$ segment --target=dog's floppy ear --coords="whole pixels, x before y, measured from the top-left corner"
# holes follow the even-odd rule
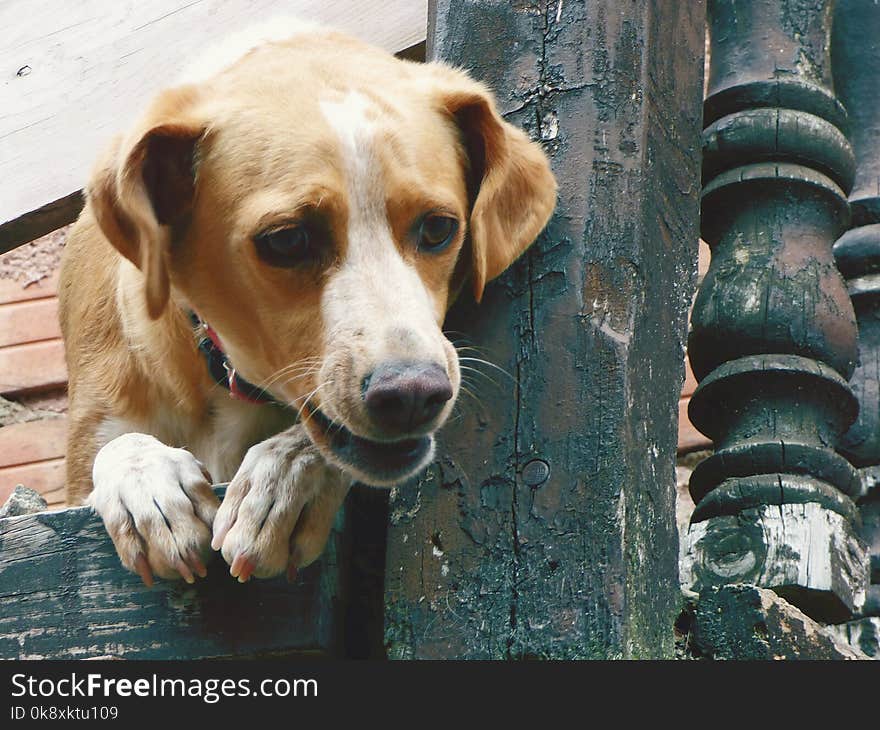
[[[488,89],[461,72],[441,65],[435,66],[439,78],[438,93],[442,107],[454,118],[460,130],[469,166],[468,185],[471,205],[470,232],[473,290],[475,298],[479,303],[486,284],[507,269],[532,243],[547,223],[555,208],[557,185],[544,152],[538,144],[531,141],[522,130],[504,121],[496,110],[493,98]]]
[[[154,320],[161,315],[168,301],[170,288],[168,267],[173,227],[185,220],[192,207],[195,190],[194,158],[197,143],[205,131],[205,124],[192,115],[195,91],[188,86],[164,92],[153,105],[144,119],[129,137],[116,142],[108,155],[98,166],[87,188],[87,197],[101,230],[114,247],[140,269],[144,276],[148,313]]]

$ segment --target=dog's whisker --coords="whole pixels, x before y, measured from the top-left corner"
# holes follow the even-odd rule
[[[456,351],[460,352],[469,351],[487,354],[489,353],[489,349],[480,347],[470,344],[464,344],[452,343],[455,347]]]
[[[470,388],[474,394],[478,394],[481,398],[485,393],[485,389],[487,385],[491,385],[493,390],[494,391],[499,394],[504,394],[505,390],[497,383],[488,378],[478,381],[469,376],[466,373],[462,375],[462,383]],[[490,381],[487,384],[486,380]]]
[[[319,370],[312,368],[307,371],[292,375],[284,379],[281,385],[284,386],[288,385],[302,379],[310,377],[316,374]]]
[[[507,370],[487,360],[479,358],[466,357],[462,358],[460,356],[459,360],[465,362],[482,363],[502,373],[515,383],[519,382]]]
[[[310,400],[323,388],[329,385],[332,385],[333,380],[327,380],[320,384],[304,397],[302,405],[297,409],[297,420],[302,422],[302,412],[307,406]],[[290,403],[291,407],[296,407],[295,402],[300,399],[295,399]],[[307,421],[311,418],[312,414],[311,412]]]
[[[480,376],[487,380],[500,390],[503,390],[502,386],[493,378],[487,374],[475,368],[464,366],[460,366],[460,370],[464,373],[461,377],[465,378],[467,373],[472,373]],[[476,387],[476,381],[468,381]]]
[[[288,373],[295,371],[300,368],[312,368],[322,359],[318,357],[310,357],[298,360],[281,368],[260,383],[255,385],[260,389],[264,389],[268,387],[279,378]]]
[[[471,400],[478,414],[476,415],[485,416],[485,405],[481,399],[475,394],[469,391],[465,391],[465,393]],[[466,401],[462,401],[463,405]]]
[[[295,374],[304,371],[304,376],[313,373],[320,369],[320,359],[316,358],[317,362],[310,362],[298,361],[278,370],[278,371],[258,385],[261,390],[265,390],[282,377],[289,374]]]

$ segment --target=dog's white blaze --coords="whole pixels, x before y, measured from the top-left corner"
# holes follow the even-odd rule
[[[324,100],[320,105],[323,114],[339,138],[349,200],[348,236],[346,260],[325,287],[321,306],[330,333],[352,327],[354,319],[358,328],[376,328],[369,338],[378,346],[377,358],[401,357],[433,359],[444,362],[442,349],[430,334],[439,333],[438,315],[417,271],[403,259],[394,242],[386,211],[385,188],[381,167],[374,150],[376,126],[380,113],[362,93],[350,92],[340,100]]]

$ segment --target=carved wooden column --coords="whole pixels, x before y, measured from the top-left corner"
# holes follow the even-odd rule
[[[865,493],[859,502],[863,523],[860,531],[871,551],[872,581],[862,613],[867,616],[880,617],[880,5],[873,0],[837,0],[831,49],[835,87],[849,114],[851,139],[855,152],[856,168],[855,181],[849,200],[852,212],[852,228],[841,236],[834,248],[838,266],[846,278],[858,322],[860,362],[850,383],[860,403],[859,418],[840,443],[840,450],[861,472]],[[880,619],[873,620],[875,635],[880,625]]]
[[[697,505],[683,550],[682,581],[691,590],[728,583],[750,583],[772,588],[817,620],[843,620],[863,604],[867,579],[867,551],[855,531],[860,480],[856,470],[834,449],[857,415],[857,402],[847,383],[857,359],[855,318],[847,289],[833,261],[831,246],[850,221],[846,195],[853,183],[854,158],[845,134],[848,116],[833,91],[828,50],[832,0],[709,0],[711,59],[707,97],[704,105],[702,235],[712,248],[712,262],[694,306],[688,354],[699,385],[689,408],[693,424],[715,441],[716,452],[695,469],[689,487]]]

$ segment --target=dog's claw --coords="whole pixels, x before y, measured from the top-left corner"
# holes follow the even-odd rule
[[[239,582],[244,583],[248,581],[252,575],[256,568],[254,562],[248,559],[245,559],[242,564],[241,572],[239,574],[238,578]]]
[[[255,569],[254,564],[243,554],[239,554],[233,561],[230,568],[230,575],[235,578],[241,583],[246,583]]]
[[[216,527],[211,543],[211,548],[216,551],[221,549],[226,536],[231,528],[231,524],[226,523],[217,528]]]
[[[176,568],[185,582],[192,585],[195,581],[193,574],[189,567],[184,560],[180,559],[177,564]]]
[[[151,570],[148,561],[143,553],[138,553],[134,564],[135,570],[146,587],[151,588],[154,584]]]
[[[203,562],[199,556],[195,551],[189,550],[189,565],[195,574],[204,579],[207,575],[207,570]]]

